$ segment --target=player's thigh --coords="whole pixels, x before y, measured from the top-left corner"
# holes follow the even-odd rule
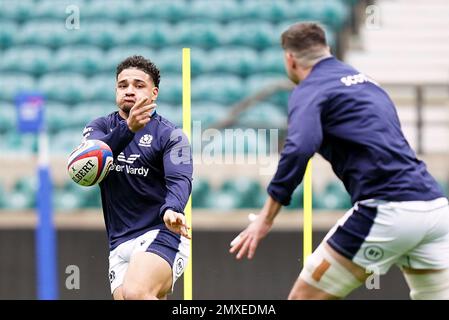
[[[122,288],[121,284],[120,286],[115,289],[113,293],[113,299],[116,300],[124,300]]]
[[[334,299],[343,298],[353,290],[361,285],[366,279],[368,275],[363,268],[357,265],[331,248],[328,244],[323,241],[320,245],[307,260],[305,265],[293,287],[288,298],[301,300],[306,299]]]
[[[153,296],[159,298],[163,298],[171,291],[172,283],[172,269],[169,263],[164,259],[158,255],[150,252],[135,252],[131,257],[127,271],[123,283],[123,297],[130,299],[138,299]]]

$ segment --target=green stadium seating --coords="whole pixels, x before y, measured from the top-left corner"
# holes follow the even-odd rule
[[[34,79],[32,76],[25,73],[2,72],[0,79],[0,100],[4,100],[13,101],[13,100],[17,94],[23,91],[28,91],[36,89],[36,84]]]
[[[1,22],[0,35],[0,48],[8,48],[15,44],[16,42],[19,27],[16,23],[11,21],[4,20]],[[2,11],[1,9],[0,12]]]
[[[212,191],[208,196],[205,202],[205,208],[209,208],[211,213],[217,213],[224,212],[238,208],[239,202],[238,195],[232,192],[228,192]]]
[[[290,203],[286,208],[291,210],[298,209],[302,209],[303,207],[303,199],[304,195],[303,184],[301,183],[294,191],[291,197],[291,201]]]
[[[182,79],[181,75],[171,76],[167,76],[161,77],[159,89],[158,101],[161,101],[161,103],[168,103],[176,105],[182,105]]]
[[[224,73],[232,73],[244,77],[258,71],[260,64],[260,60],[256,51],[247,47],[226,47],[224,48],[219,48],[211,51],[209,55],[209,65],[207,69],[209,72]]]
[[[51,101],[51,102],[46,103],[45,108],[45,116],[47,128],[50,134],[54,134],[66,129],[70,128],[72,126],[71,122],[73,113],[71,109],[68,105]]]
[[[279,45],[279,34],[276,33],[274,28],[270,23],[258,21],[259,22],[247,22],[236,24],[229,25],[226,29],[226,41],[228,45],[248,46],[258,50],[262,50],[268,47],[275,45]]]
[[[176,42],[179,46],[185,47],[196,46],[208,49],[217,47],[225,43],[224,37],[226,36],[226,32],[223,31],[222,25],[216,22],[205,21],[203,22],[182,22],[178,23],[173,31],[177,35]]]
[[[264,21],[270,21],[273,23],[284,21],[293,18],[292,7],[296,4],[291,4],[285,1],[277,1],[267,1],[262,5],[257,1],[250,1],[245,9],[252,13],[250,15]]]
[[[112,104],[110,105],[115,105],[115,101],[116,95],[115,93],[116,83],[115,73],[111,73],[107,74],[101,74],[94,76],[90,78],[86,81],[90,87],[90,89],[86,91],[90,98],[91,99],[97,101],[102,101],[107,102]],[[82,102],[79,99],[78,102]]]
[[[145,46],[141,45],[135,45],[131,46],[124,46],[113,48],[108,51],[106,51],[106,55],[104,60],[102,63],[104,70],[112,73],[115,78],[116,69],[117,65],[126,58],[130,56],[137,55],[141,55],[153,61],[156,53],[149,48]]]
[[[150,49],[157,49],[164,48],[176,44],[178,35],[172,24],[164,21],[158,22],[129,22],[123,26],[123,45],[130,46],[145,46]]]
[[[68,72],[75,72],[82,73],[89,76],[93,75],[104,70],[103,62],[105,59],[105,55],[102,50],[94,46],[80,45],[82,46],[70,46],[62,48],[58,50],[52,62],[53,67],[55,71]]]
[[[230,105],[241,99],[247,94],[242,86],[242,81],[240,77],[228,75],[211,74],[209,75],[205,75],[195,78],[192,82],[192,101],[208,101],[217,102],[226,105]]]
[[[17,43],[24,45],[37,45],[46,46],[52,49],[58,48],[66,45],[80,42],[80,38],[87,27],[87,24],[78,30],[70,30],[66,28],[63,21],[45,20],[40,21],[38,20],[32,20],[25,24],[17,35]]]
[[[41,46],[18,46],[16,47],[12,47],[4,52],[0,64],[0,70],[12,72],[16,71],[27,73],[35,76],[39,76],[53,69],[51,51],[47,47]]]
[[[203,179],[194,178],[193,180],[192,187],[192,206],[196,208],[202,208],[206,206],[206,201],[209,196],[209,195],[211,188],[210,184],[207,180]]]
[[[315,201],[314,199],[314,204],[316,208],[320,209],[335,210],[348,210],[351,206],[351,200],[342,183],[338,181],[333,181],[328,183],[324,191],[317,195]]]
[[[260,55],[259,64],[259,72],[272,73],[276,73],[281,74],[285,72],[284,62],[283,57],[283,50],[279,46],[276,46],[265,49]]]
[[[120,44],[124,42],[125,36],[123,31],[118,23],[108,20],[103,21],[91,21],[84,23],[82,28],[80,28],[78,32],[81,34],[80,39],[80,43],[82,44],[86,43],[90,45],[95,45],[105,50],[115,47]]]
[[[169,48],[158,51],[156,56],[154,57],[153,62],[157,65],[161,72],[162,76],[169,74],[180,75],[182,70],[182,48],[174,47],[169,47]]]
[[[224,23],[237,20],[241,15],[241,5],[234,1],[230,0],[225,1],[217,0],[210,1],[193,1],[190,7],[188,16],[189,20],[198,21],[203,21],[207,20],[214,21],[218,21]]]
[[[267,103],[260,103],[251,108],[240,115],[239,120],[239,124],[244,124],[249,127],[262,128],[262,127],[269,128],[281,128],[287,125],[287,118],[286,114],[282,112],[279,108],[274,105]]]
[[[13,191],[9,193],[8,194],[6,200],[5,198],[4,208],[8,210],[21,210],[30,209],[36,206],[35,194],[30,194],[18,191]]]
[[[14,105],[4,101],[0,101],[0,133],[4,134],[13,130],[15,130],[16,124],[16,110]]]
[[[35,1],[33,0],[11,1],[5,0],[0,0],[0,6],[1,18],[6,18],[15,20],[20,23],[27,21],[34,15]]]
[[[12,131],[5,135],[2,140],[5,146],[9,153],[20,154],[29,154],[37,151],[37,141],[35,136],[26,134],[20,134],[15,131]]]
[[[254,208],[260,205],[259,201],[261,190],[262,192],[260,185],[257,181],[249,179],[246,177],[238,177],[240,178],[232,179],[228,180],[223,183],[220,190],[223,193],[229,193],[234,195],[238,200],[237,204],[239,208]]]
[[[48,99],[66,103],[73,104],[83,100],[89,100],[92,96],[92,91],[96,82],[89,83],[83,76],[78,73],[65,73],[61,72],[59,73],[53,73],[47,74],[41,78],[38,85],[38,89],[45,94]]]
[[[192,107],[192,117],[193,121],[201,121],[201,126],[203,130],[208,127],[214,123],[223,120],[227,114],[226,107],[219,104],[209,103],[205,103],[197,102]]]
[[[81,143],[82,139],[82,129],[77,128],[75,129],[68,129],[60,131],[58,134],[53,134],[50,138],[50,152],[56,154],[64,154],[69,155],[70,152]]]

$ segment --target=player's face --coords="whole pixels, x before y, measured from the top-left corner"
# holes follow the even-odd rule
[[[141,70],[133,68],[125,69],[118,75],[116,86],[116,105],[124,112],[128,114],[130,110],[138,100],[144,97],[149,98],[149,103],[154,102],[157,98],[158,92],[158,88],[154,86],[154,84],[151,78],[148,74]]]
[[[296,84],[297,84],[301,81],[300,80],[296,72],[297,66],[297,65],[296,61],[292,53],[288,51],[284,51],[284,64],[285,68],[288,78]]]

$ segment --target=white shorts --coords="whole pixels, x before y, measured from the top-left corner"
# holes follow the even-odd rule
[[[131,239],[121,244],[109,253],[109,277],[112,295],[114,290],[122,284],[126,273],[131,256],[137,252],[150,252],[158,255],[167,261],[171,265],[173,277],[172,286],[172,291],[175,282],[182,274],[189,258],[190,248],[190,240],[175,234],[165,229],[156,229],[147,232],[137,238]]]
[[[343,216],[329,232],[324,240],[335,250],[358,265],[378,274],[385,274],[393,264],[414,269],[444,269],[449,268],[449,207],[447,198],[440,198],[429,201],[390,202],[377,200],[366,200],[358,202]]]

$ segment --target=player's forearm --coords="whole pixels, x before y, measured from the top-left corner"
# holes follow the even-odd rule
[[[111,149],[115,158],[119,153],[131,142],[134,137],[134,132],[130,131],[125,121],[121,121],[118,126],[113,129],[108,134],[93,132],[92,135],[87,139],[97,139],[102,141],[106,143]]]
[[[260,214],[261,214],[266,221],[270,223],[272,223],[279,212],[282,206],[282,205],[270,196],[268,196],[268,197]]]

